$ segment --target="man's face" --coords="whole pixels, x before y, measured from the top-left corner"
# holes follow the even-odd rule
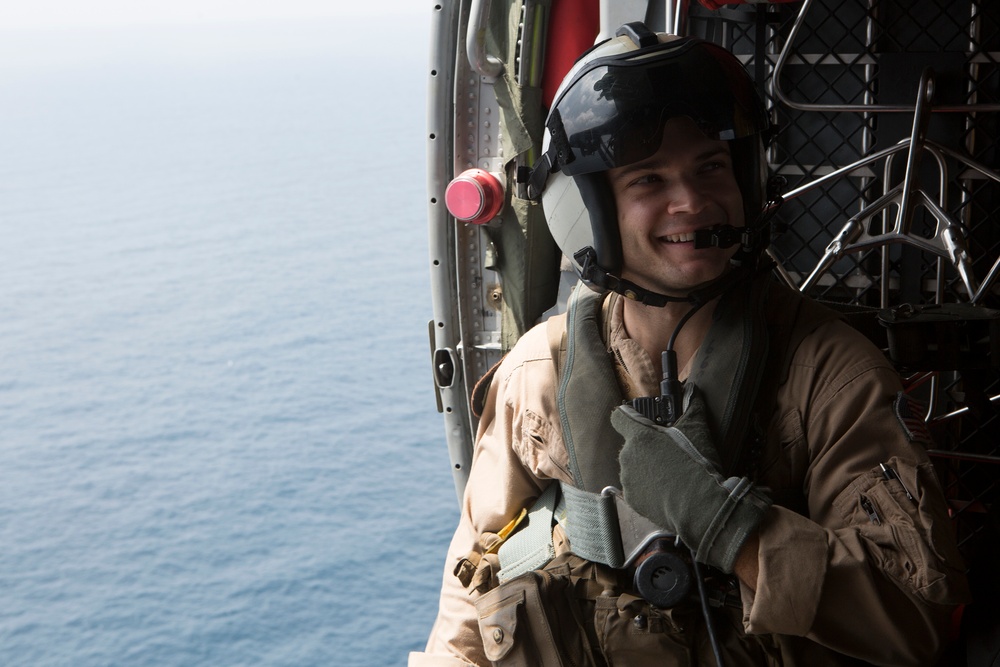
[[[707,138],[690,118],[678,117],[666,122],[660,149],[651,157],[634,164],[610,170],[608,174],[617,205],[624,263],[622,277],[648,289],[672,295],[680,295],[719,276],[725,271],[737,247],[694,249],[693,232],[725,224],[735,227],[744,227],[743,201],[733,170],[729,147],[726,142]]]

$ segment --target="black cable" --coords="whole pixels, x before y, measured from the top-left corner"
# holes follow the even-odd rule
[[[717,667],[725,667],[720,648],[716,635],[708,604],[708,600],[703,579],[702,578],[699,565],[696,559],[694,550],[689,547],[702,611],[705,621],[710,644],[716,661]]]
[[[676,355],[673,348],[682,326],[707,302],[703,301],[694,305],[679,321],[669,339],[666,348],[662,354],[663,372],[663,380],[661,384],[661,394],[666,394],[676,393],[681,384],[677,378]],[[689,547],[693,569],[699,596],[700,605],[705,622],[710,644],[718,667],[725,667],[708,604],[708,598],[698,562],[693,548]],[[674,413],[675,419],[680,413],[681,401],[679,396],[669,397],[665,395],[661,399],[673,401],[677,409]]]
[[[678,334],[683,326],[706,302],[700,301],[693,304],[692,308],[682,316],[668,340],[667,345],[661,355],[662,377],[660,385],[660,401],[664,411],[660,413],[663,418],[662,425],[671,426],[680,416],[683,410],[683,387],[678,376],[677,359],[674,347]]]

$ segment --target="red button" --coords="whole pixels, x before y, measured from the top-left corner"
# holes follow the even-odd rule
[[[499,213],[504,201],[504,188],[498,178],[490,173],[480,169],[470,169],[457,176],[446,188],[445,201],[448,211],[458,220],[473,224],[483,224],[490,221]]]

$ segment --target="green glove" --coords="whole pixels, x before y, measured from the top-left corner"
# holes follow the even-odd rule
[[[761,521],[772,501],[745,477],[724,479],[719,472],[719,460],[705,418],[705,406],[695,393],[687,409],[672,427],[658,426],[627,405],[616,408],[611,417],[612,425],[626,439],[619,458],[624,499],[628,505],[664,529],[673,531],[693,550],[698,561],[731,574],[739,550]]]

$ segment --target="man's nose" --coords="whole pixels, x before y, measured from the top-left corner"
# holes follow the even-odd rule
[[[670,191],[668,195],[668,213],[697,213],[703,210],[708,202],[708,194],[701,185],[689,178],[679,178],[672,181]]]

